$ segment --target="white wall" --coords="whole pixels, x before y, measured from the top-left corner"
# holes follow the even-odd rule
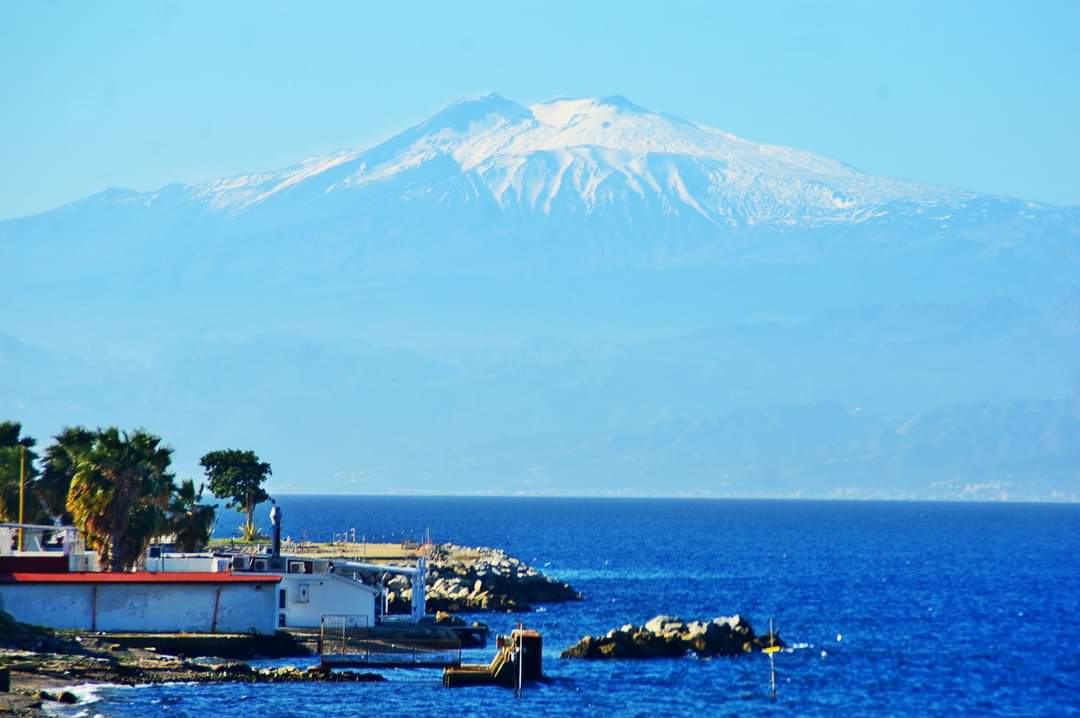
[[[273,633],[276,625],[276,592],[274,583],[172,584],[112,584],[60,583],[52,584],[0,583],[0,609],[9,613],[18,621],[47,627],[105,631],[160,632],[212,632],[214,628],[214,602],[219,589],[216,625],[216,632],[242,632]],[[97,586],[96,611],[94,595]]]
[[[209,554],[203,555],[179,554],[167,553],[156,558],[146,558],[144,567],[145,571],[153,573],[166,572],[180,572],[184,573],[197,572],[209,572],[216,573],[227,572],[231,570],[231,563],[229,559],[220,557],[215,557]]]
[[[277,613],[285,613],[285,627],[296,627],[319,628],[323,614],[358,615],[367,617],[366,626],[374,625],[376,589],[333,574],[282,574],[282,581],[277,587],[277,591],[286,590],[286,603],[284,609],[277,608]],[[308,602],[301,601],[301,585],[308,585]],[[356,625],[365,625],[362,621]]]

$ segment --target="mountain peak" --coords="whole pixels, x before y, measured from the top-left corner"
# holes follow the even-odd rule
[[[494,115],[504,118],[511,122],[516,122],[531,119],[532,116],[528,109],[517,103],[493,92],[482,95],[462,98],[437,113],[427,121],[421,124],[418,128],[429,129],[449,129],[456,132],[467,132],[473,123],[481,122]]]
[[[606,105],[613,106],[626,111],[641,112],[649,112],[651,111],[633,102],[621,94],[616,94],[600,98],[599,102]]]
[[[619,115],[631,115],[646,116],[655,114],[619,95],[600,98],[561,98],[534,105],[530,108],[537,121],[543,125],[554,127],[568,127],[587,120],[595,120],[601,122],[609,122]]]

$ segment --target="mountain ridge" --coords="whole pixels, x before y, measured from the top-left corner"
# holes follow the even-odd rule
[[[424,121],[368,149],[348,149],[309,158],[281,170],[241,174],[183,186],[183,191],[213,211],[240,212],[311,180],[327,193],[383,182],[422,166],[441,154],[452,157],[460,174],[473,174],[501,207],[522,204],[549,214],[559,193],[571,185],[585,211],[620,199],[658,200],[667,212],[694,211],[716,224],[735,226],[765,222],[783,223],[865,221],[889,212],[881,205],[902,200],[925,206],[951,205],[981,196],[907,181],[875,177],[813,152],[747,141],[725,131],[645,109],[621,97],[552,100],[526,108],[497,94],[460,100]],[[137,195],[151,203],[164,189]],[[331,170],[348,165],[346,177]]]
[[[474,492],[605,492],[648,493],[662,474],[667,488],[716,496],[798,496],[811,497],[1080,499],[1074,437],[1080,421],[1080,394],[1059,392],[1080,353],[1080,337],[1058,338],[1039,312],[1005,310],[1022,318],[1020,327],[998,326],[969,338],[970,327],[999,303],[982,306],[869,308],[826,314],[811,324],[717,327],[660,343],[583,347],[548,341],[451,353],[378,346],[362,341],[267,335],[238,340],[193,339],[160,352],[146,363],[118,365],[59,354],[0,337],[0,410],[23,418],[39,438],[71,423],[141,425],[161,433],[177,450],[178,470],[197,474],[197,456],[220,443],[250,445],[274,460],[276,491],[304,480],[311,490],[343,490],[339,477],[362,475],[402,491],[446,491],[447,481]],[[1028,348],[1031,357],[1005,351],[1017,342]],[[997,489],[970,495],[966,488],[980,483]],[[969,354],[986,357],[973,367]]]

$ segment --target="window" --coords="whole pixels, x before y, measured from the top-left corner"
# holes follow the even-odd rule
[[[285,609],[287,600],[286,595],[286,589],[282,587],[279,591],[279,609]]]

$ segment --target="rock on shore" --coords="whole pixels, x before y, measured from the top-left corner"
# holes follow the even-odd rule
[[[9,630],[0,633],[0,665],[10,678],[10,692],[0,692],[0,715],[33,718],[50,715],[43,707],[52,703],[73,703],[78,697],[66,688],[76,684],[103,683],[126,685],[180,682],[217,683],[372,682],[386,680],[380,674],[329,670],[316,665],[305,669],[292,666],[258,668],[239,661],[211,662],[189,660],[181,657],[161,655],[147,649],[129,648],[109,642],[108,636],[92,635],[60,635],[52,631],[19,624],[0,613],[0,624]]]
[[[691,652],[701,657],[737,655],[757,651],[770,644],[770,635],[757,636],[748,621],[739,615],[715,618],[710,621],[684,621],[680,618],[660,614],[641,626],[627,624],[602,636],[587,636],[561,654],[563,658],[606,659],[679,657]],[[773,634],[775,645],[784,646],[778,634]]]
[[[464,547],[451,544],[440,544],[429,554],[426,587],[426,608],[429,613],[440,612],[502,611],[531,612],[533,604],[582,600],[582,596],[568,584],[551,578],[500,549],[481,547]],[[407,577],[395,577],[389,581],[391,612],[407,612],[412,597]]]
[[[233,682],[256,683],[317,682],[369,682],[386,680],[380,674],[347,671],[331,671],[327,668],[316,665],[303,669],[293,666],[258,668],[241,661],[209,662],[189,660],[179,657],[154,655],[141,650],[107,653],[88,652],[79,654],[38,653],[0,650],[0,657],[12,674],[33,676],[39,679],[61,680],[66,684],[94,682],[127,685],[180,682],[211,683]]]

